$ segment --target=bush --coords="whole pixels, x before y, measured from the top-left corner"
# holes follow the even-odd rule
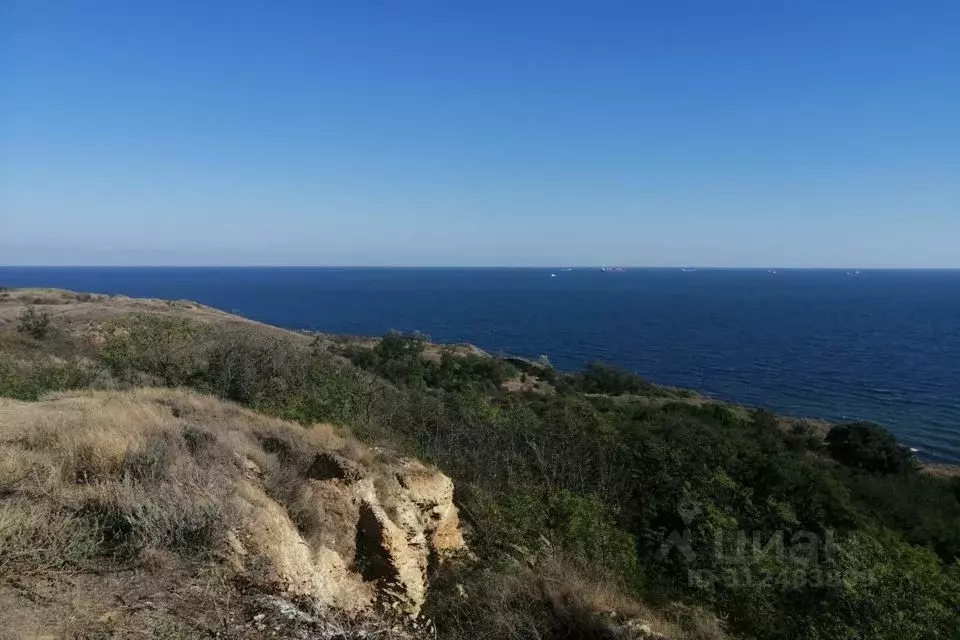
[[[206,356],[208,362],[206,378],[213,392],[222,397],[249,405],[259,405],[271,398],[288,394],[303,386],[310,363],[310,353],[287,339],[270,337],[241,330],[220,331],[208,348]]]
[[[101,357],[115,377],[128,382],[137,382],[142,373],[158,378],[166,386],[176,386],[200,382],[205,370],[203,338],[205,331],[201,326],[187,319],[160,315],[143,314],[126,321],[116,323],[112,328],[112,332],[101,352]]]
[[[38,312],[34,305],[28,305],[20,312],[18,323],[18,331],[30,335],[36,339],[41,340],[47,337],[50,331],[50,316],[48,311]]]
[[[430,386],[452,391],[464,391],[472,388],[495,393],[506,380],[516,377],[518,371],[510,365],[494,358],[475,355],[460,356],[444,353],[439,364],[433,363],[425,363],[424,381]]]
[[[919,640],[956,638],[960,623],[960,566],[944,567],[932,551],[905,543],[901,537],[891,532],[866,530],[853,535],[843,544],[830,569],[844,578],[835,586],[836,592],[828,603],[810,603],[817,613],[818,638],[862,638],[866,640]]]
[[[586,365],[582,372],[573,375],[571,381],[576,389],[584,393],[618,395],[630,394],[641,395],[668,395],[665,390],[649,382],[629,371],[596,362],[592,362]]]
[[[355,371],[343,370],[331,363],[316,359],[307,369],[303,385],[287,394],[263,399],[256,407],[305,425],[322,422],[348,426],[359,431],[368,426],[374,399],[373,389],[365,377]]]
[[[376,371],[379,363],[379,359],[376,352],[371,348],[356,346],[350,346],[345,349],[343,353],[353,364],[367,371]]]
[[[833,427],[827,435],[826,442],[831,455],[844,465],[861,468],[874,473],[898,473],[916,470],[918,465],[913,453],[898,443],[891,433],[885,429],[872,423],[858,422]]]
[[[0,353],[0,396],[24,400],[33,399],[29,397],[24,397],[26,393],[24,381],[24,377],[12,360],[5,353]]]
[[[955,490],[956,479],[949,479],[925,473],[887,474],[872,474],[851,470],[847,474],[846,482],[854,496],[877,521],[892,529],[902,531],[909,542],[933,548],[947,562],[960,557],[960,497]]]
[[[423,386],[426,367],[422,355],[428,339],[421,334],[404,334],[392,331],[384,336],[374,349],[378,364],[377,371],[391,382],[413,386]]]
[[[0,396],[29,401],[38,400],[44,393],[84,388],[89,386],[97,376],[99,370],[94,365],[75,359],[65,361],[53,360],[43,360],[38,362],[17,364],[0,352]]]
[[[597,497],[580,495],[561,489],[552,490],[529,486],[509,488],[503,491],[492,511],[486,514],[489,525],[495,527],[499,544],[506,542],[532,549],[540,548],[545,542],[569,557],[574,557],[590,566],[627,578],[634,578],[638,562],[632,535],[618,528],[615,515],[611,508]]]
[[[9,501],[0,502],[0,577],[11,575],[18,571],[57,570],[74,569],[84,567],[98,555],[100,539],[95,529],[86,522],[65,511],[61,511],[33,501]]]
[[[424,352],[428,342],[426,337],[421,334],[405,334],[390,332],[372,349],[355,346],[347,347],[342,353],[357,366],[379,374],[392,382],[414,388],[430,387],[459,392],[473,389],[495,395],[503,382],[520,374],[515,367],[499,359],[471,354],[465,355],[456,355],[446,352],[441,354],[439,362],[425,357]]]
[[[219,396],[245,404],[259,410],[307,425],[319,422],[331,422],[360,429],[364,428],[369,420],[372,400],[372,390],[366,375],[336,363],[329,356],[303,347],[284,337],[270,337],[242,330],[223,332],[215,336],[207,352],[208,366],[205,379],[211,390]]]

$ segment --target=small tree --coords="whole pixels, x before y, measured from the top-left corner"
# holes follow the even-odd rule
[[[381,340],[374,349],[378,364],[378,371],[381,375],[394,382],[406,384],[413,386],[423,386],[426,367],[422,355],[428,341],[427,337],[419,333],[407,334],[391,331],[383,336]]]
[[[34,305],[27,305],[21,312],[19,318],[18,331],[30,335],[38,340],[42,340],[49,334],[50,328],[50,317],[48,312],[45,311],[39,312]]]
[[[880,473],[897,473],[915,470],[918,465],[914,454],[907,448],[899,444],[891,433],[882,427],[868,422],[858,422],[833,427],[825,439],[832,457],[847,466],[863,468],[868,471]]]

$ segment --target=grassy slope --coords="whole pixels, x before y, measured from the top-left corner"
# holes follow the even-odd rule
[[[309,458],[317,451],[360,451],[327,427],[310,430],[256,414],[216,399],[181,390],[141,389],[121,392],[104,391],[64,393],[36,403],[0,399],[0,578],[0,621],[6,629],[15,629],[18,637],[141,637],[198,638],[214,632],[237,638],[260,637],[256,629],[245,625],[264,608],[255,595],[236,589],[230,564],[223,561],[231,531],[260,533],[257,543],[264,551],[265,567],[278,566],[291,523],[273,517],[285,508],[291,513],[303,512],[301,491],[306,485],[286,473],[285,464],[263,447],[267,438],[286,442],[290,454]],[[275,500],[281,501],[279,511],[261,509]]]
[[[286,619],[246,581],[239,583],[222,559],[224,534],[250,518],[237,511],[234,459],[251,460],[273,495],[296,522],[302,536],[324,536],[300,527],[304,504],[296,479],[281,473],[274,456],[264,452],[260,432],[285,433],[291,453],[306,458],[315,446],[362,453],[363,447],[309,421],[308,430],[183,390],[142,389],[140,385],[187,384],[214,391],[192,371],[207,354],[242,344],[242,358],[256,360],[257,376],[305,374],[304,362],[319,358],[332,378],[347,370],[349,379],[371,388],[390,386],[359,372],[334,352],[377,345],[377,341],[309,335],[278,329],[192,303],[89,295],[53,290],[0,291],[0,626],[16,629],[16,637],[102,637],[227,638],[290,637],[309,629],[344,630],[349,638],[371,632],[386,638],[419,633],[388,617],[383,622],[324,616],[323,622]],[[683,630],[619,590],[546,552],[536,570],[524,566],[508,572],[487,573],[469,586],[496,596],[496,614],[504,633],[524,635],[525,629],[566,619],[599,634],[611,633],[611,620],[595,614],[616,609],[621,617],[640,617],[650,629],[682,639]],[[50,317],[50,329],[40,339],[18,330],[19,317],[27,304]],[[433,345],[423,353],[425,362],[440,362],[444,356],[488,357],[467,345],[448,347]],[[274,415],[291,409],[251,396],[246,402]],[[245,392],[228,374],[220,395]],[[565,611],[529,607],[529,594],[542,591],[536,600]],[[310,527],[333,526],[320,518],[308,519]],[[323,404],[299,410],[324,411],[331,407]],[[392,438],[376,438],[377,442],[398,445]],[[710,618],[689,616],[703,626]]]
[[[445,349],[406,338],[367,341],[305,335],[265,326],[195,304],[82,296],[64,292],[0,291],[0,394],[31,399],[56,390],[90,386],[110,388],[150,384],[190,386],[305,425],[324,420],[349,427],[357,437],[434,461],[457,481],[460,507],[471,525],[470,541],[480,559],[438,576],[428,610],[443,637],[609,637],[611,627],[594,614],[610,607],[652,620],[675,637],[716,638],[723,635],[709,608],[724,620],[730,636],[764,638],[798,637],[915,638],[944,637],[959,626],[960,587],[956,565],[960,524],[960,491],[947,474],[876,474],[838,465],[825,451],[822,438],[830,425],[785,419],[713,402],[686,391],[666,389],[602,368],[571,377],[531,363],[498,361],[465,348]],[[788,554],[717,554],[715,543],[756,532],[764,543],[779,531],[789,536],[801,530],[820,536],[814,563]],[[50,313],[52,330],[40,340],[16,332],[17,318],[30,301]],[[659,553],[672,530],[690,534],[696,561]],[[836,534],[842,553],[829,555],[825,537]],[[655,604],[656,614],[636,603],[638,595]]]

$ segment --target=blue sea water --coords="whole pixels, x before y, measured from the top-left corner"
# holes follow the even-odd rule
[[[857,274],[833,270],[722,270],[634,269],[621,273],[604,273],[597,269],[418,269],[350,268],[0,268],[0,285],[61,287],[81,291],[194,300],[272,324],[335,333],[378,335],[390,329],[425,332],[438,342],[471,342],[489,351],[531,356],[546,354],[559,369],[574,369],[593,359],[629,368],[657,383],[693,388],[715,397],[795,415],[836,419],[868,419],[888,426],[900,440],[933,461],[960,462],[960,271],[867,271]]]

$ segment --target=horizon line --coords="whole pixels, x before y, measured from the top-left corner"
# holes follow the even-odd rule
[[[851,266],[782,266],[776,265],[754,266],[653,265],[603,264],[571,265],[405,265],[380,264],[358,265],[319,264],[311,265],[283,264],[85,264],[0,264],[0,269],[504,269],[519,270],[523,269],[536,270],[564,269],[585,270],[615,269],[634,270],[711,270],[715,271],[730,270],[832,271],[960,271],[960,266],[946,267],[914,267],[892,266],[877,267]]]

